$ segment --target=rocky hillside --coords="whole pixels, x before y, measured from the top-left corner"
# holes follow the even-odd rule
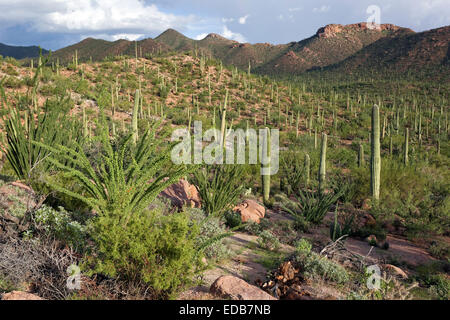
[[[330,71],[341,73],[349,73],[357,71],[380,70],[394,70],[397,72],[404,73],[409,71],[418,71],[426,69],[436,69],[439,73],[447,72],[449,66],[450,48],[450,26],[439,28],[419,33],[406,33],[400,34],[394,37],[384,37],[374,42],[336,65],[329,68]]]
[[[249,62],[253,71],[263,74],[293,75],[320,68],[329,67],[342,62],[344,69],[355,68],[362,68],[393,63],[402,65],[404,70],[411,66],[434,64],[448,55],[448,27],[442,28],[420,33],[416,33],[410,29],[400,27],[390,24],[382,24],[379,29],[370,29],[365,22],[347,25],[331,24],[321,28],[314,35],[307,39],[287,44],[275,45],[264,43],[250,44],[233,41],[216,34],[210,34],[202,40],[193,40],[172,29],[166,31],[154,39],[148,39],[137,41],[118,40],[114,42],[89,38],[77,44],[55,51],[54,56],[59,58],[62,63],[70,62],[76,51],[80,61],[95,60],[101,60],[108,56],[114,56],[123,54],[143,57],[148,54],[171,51],[180,52],[195,52],[221,60],[228,65],[233,65],[242,69],[248,69]]]

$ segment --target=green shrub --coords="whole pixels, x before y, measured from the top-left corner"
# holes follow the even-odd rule
[[[258,245],[262,248],[272,251],[277,250],[280,248],[280,242],[278,238],[270,231],[268,230],[263,230],[259,235],[258,240],[257,238]]]
[[[242,224],[241,217],[240,213],[229,210],[225,212],[224,216],[226,223],[229,228],[233,228],[237,227]]]
[[[339,284],[346,284],[349,280],[349,276],[345,268],[338,264],[326,258],[319,255],[311,250],[312,246],[307,240],[302,239],[297,243],[296,248],[296,253],[295,260],[300,266],[303,271],[304,275],[308,278],[315,279],[319,277],[323,279],[335,282]]]
[[[144,210],[135,212],[125,228],[118,221],[117,216],[110,214],[102,214],[95,222],[95,226],[92,236],[98,247],[98,256],[94,262],[96,272],[138,283],[143,282],[154,290],[157,297],[163,298],[172,297],[175,293],[186,285],[191,284],[195,276],[201,269],[201,261],[202,255],[197,253],[197,242],[199,234],[199,229],[197,225],[192,223],[187,215],[181,212],[168,215],[164,215],[157,211]]]
[[[42,231],[48,236],[50,236],[62,241],[74,248],[82,248],[84,245],[87,238],[87,227],[83,224],[73,218],[71,214],[66,211],[63,207],[60,207],[56,210],[49,206],[43,205],[42,207],[35,211],[33,215],[34,219],[35,227],[38,231]]]
[[[200,229],[199,234],[196,240],[197,246],[201,247],[213,239],[222,235],[226,233],[226,229],[220,219],[216,217],[207,217],[201,209],[190,208],[185,211],[194,223],[198,224]],[[229,256],[230,252],[229,248],[225,245],[223,237],[216,241],[212,241],[203,251],[204,255],[209,259],[212,259],[216,261],[220,261]]]

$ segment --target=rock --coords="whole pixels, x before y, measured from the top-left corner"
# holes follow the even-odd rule
[[[34,294],[33,294],[21,291],[13,291],[2,295],[2,300],[46,300]]]
[[[249,284],[245,281],[239,278],[232,276],[228,275],[226,276],[221,276],[211,285],[210,292],[215,295],[221,297],[225,299],[240,300],[278,300],[261,289]]]
[[[186,206],[193,208],[201,208],[201,203],[200,196],[195,186],[190,184],[187,180],[181,179],[180,181],[170,186],[159,195],[166,198],[170,200],[173,205],[179,208]]]
[[[405,271],[404,271],[400,268],[390,264],[383,264],[382,267],[394,275],[398,276],[403,279],[407,279],[408,277],[408,276]]]
[[[295,275],[295,270],[290,261],[283,263],[281,267],[280,268],[281,273],[284,279],[288,281],[294,279]]]
[[[242,222],[252,221],[258,223],[260,223],[260,219],[265,217],[265,207],[256,202],[256,201],[248,199],[234,208],[233,210],[239,213],[240,213]]]

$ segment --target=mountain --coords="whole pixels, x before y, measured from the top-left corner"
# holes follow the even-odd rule
[[[380,71],[387,70],[398,73],[405,73],[411,70],[417,71],[434,69],[438,72],[448,72],[450,57],[450,26],[448,26],[417,33],[409,33],[380,39],[365,47],[353,55],[334,65],[328,67],[326,70],[338,73],[351,73],[361,71],[365,71],[376,70]]]
[[[4,56],[5,57],[12,57],[16,59],[21,59],[35,57],[39,56],[39,47],[35,46],[12,46],[1,43],[0,44],[0,55]],[[49,50],[42,49],[42,53],[44,54],[48,54]]]
[[[76,51],[79,61],[86,61],[92,58],[92,60],[97,61],[102,60],[108,56],[127,55],[134,56],[135,54],[136,43],[133,41],[123,40],[123,39],[112,42],[99,39],[87,38],[76,44],[58,50],[51,54],[52,56],[59,59],[61,63],[67,63],[72,61],[72,58]],[[149,38],[141,41],[137,41],[138,48],[138,54],[140,55],[142,50],[142,55],[153,52],[157,52],[160,48],[164,51],[168,51],[168,47]]]
[[[382,24],[379,29],[372,29],[368,28],[367,23],[358,23],[349,25],[331,24],[319,29],[314,36],[304,40],[290,43],[276,58],[261,66],[258,70],[263,73],[290,74],[301,73],[313,68],[324,67],[337,63],[345,59],[377,41],[381,39],[391,39],[403,35],[415,33],[411,29],[403,28],[390,24]]]
[[[263,74],[284,75],[295,75],[310,71],[326,69],[342,72],[350,72],[357,69],[385,67],[395,64],[397,69],[401,72],[407,71],[407,67],[435,65],[449,60],[448,40],[449,36],[448,27],[417,33],[410,29],[388,24],[382,24],[376,29],[369,28],[366,22],[346,25],[330,24],[322,27],[311,37],[300,41],[277,45],[266,43],[251,44],[234,41],[213,33],[200,40],[190,39],[172,28],[167,30],[154,39],[149,38],[138,42],[123,40],[118,40],[113,42],[89,38],[71,46],[55,51],[52,56],[58,57],[62,63],[70,62],[76,50],[80,61],[91,59],[96,60],[101,60],[108,56],[125,55],[134,56],[137,42],[139,56],[150,53],[173,51],[179,52],[196,51],[223,61],[226,65],[232,65],[245,70],[250,63],[252,67],[252,72]]]

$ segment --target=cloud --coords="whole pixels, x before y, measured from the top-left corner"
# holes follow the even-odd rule
[[[239,33],[235,33],[228,29],[227,26],[223,26],[223,30],[221,34],[225,38],[237,41],[241,43],[243,43],[247,42],[244,36],[243,35]]]
[[[317,8],[318,7],[313,8],[313,12],[320,13],[324,13],[330,11],[331,7],[332,6],[326,5],[322,5],[321,7]]]
[[[170,28],[181,28],[196,21],[193,15],[178,15],[161,12],[155,4],[146,5],[143,1],[135,0],[70,0],[66,1],[56,0],[26,0],[6,1],[0,0],[0,20],[11,25],[23,22],[27,23],[32,31],[52,33],[67,33],[88,32],[112,34],[137,34],[136,31],[145,33],[160,32]]]
[[[234,18],[222,18],[222,22],[224,23],[233,22],[234,20]]]
[[[195,40],[201,40],[205,38],[208,34],[209,33],[204,33],[200,34],[194,37]]]
[[[247,18],[251,15],[246,15],[244,16],[239,18],[239,23],[243,25],[243,24],[247,24],[246,23]]]
[[[290,12],[294,12],[302,10],[302,8],[300,7],[297,7],[293,8],[288,8],[289,13]]]

